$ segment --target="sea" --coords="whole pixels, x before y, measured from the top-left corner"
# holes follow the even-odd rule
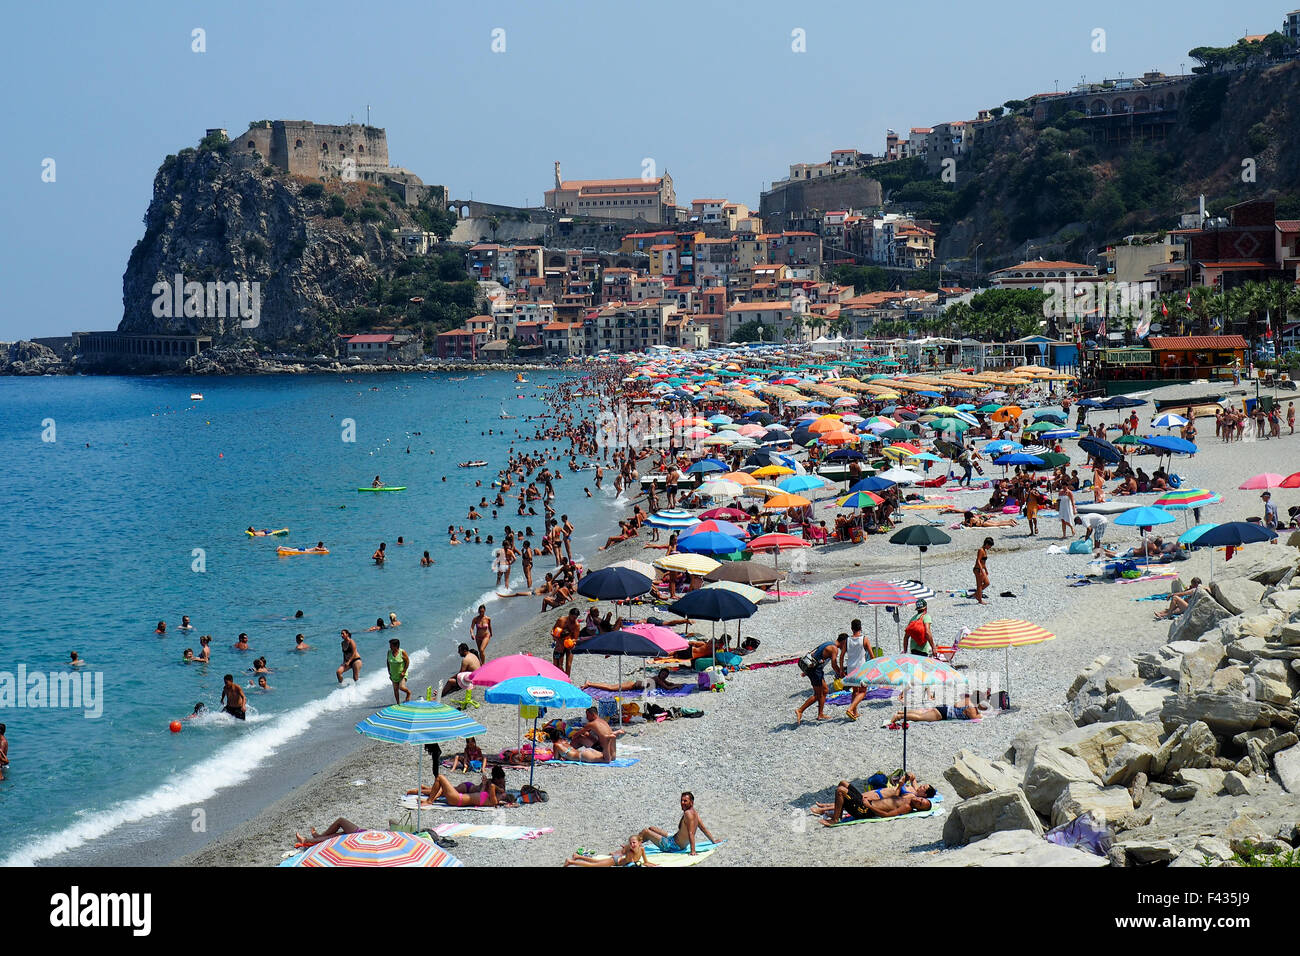
[[[198,849],[218,833],[243,821],[360,744],[354,723],[393,700],[383,666],[389,633],[365,631],[393,611],[402,623],[393,633],[412,657],[411,689],[418,695],[447,676],[478,604],[487,602],[498,632],[536,612],[537,598],[499,599],[488,544],[449,545],[447,526],[473,525],[499,543],[505,525],[543,530],[544,513],[521,518],[511,497],[495,519],[468,520],[517,441],[519,451],[553,444],[519,441],[547,423],[546,387],[574,377],[573,373],[530,372],[523,384],[510,372],[454,374],[202,378],[96,377],[0,378],[0,723],[7,724],[10,764],[0,785],[0,864],[161,863]],[[594,553],[623,502],[592,485],[593,472],[562,469],[554,505],[575,523],[575,559]],[[361,682],[337,683],[340,627],[351,629],[366,662]],[[227,672],[244,685],[250,708],[245,723],[220,713],[219,696]],[[182,653],[212,635],[211,663],[184,663]],[[309,547],[323,540],[330,555],[278,557],[276,546]],[[269,691],[250,687],[253,660],[267,657]],[[377,476],[405,492],[360,493]],[[291,530],[285,537],[248,537],[248,528]],[[381,541],[390,556],[381,568],[370,557]],[[297,633],[304,634],[312,650],[294,652]],[[240,632],[248,633],[249,651],[233,649]],[[535,564],[538,577],[553,564],[546,556]],[[187,720],[199,701],[209,714]],[[517,563],[511,587],[524,587]],[[477,458],[488,467],[456,467]],[[436,564],[419,566],[426,549]],[[73,650],[86,666],[69,666]],[[194,630],[178,629],[187,614]]]

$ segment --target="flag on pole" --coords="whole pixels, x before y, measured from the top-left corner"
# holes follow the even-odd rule
[[[1169,311],[1167,305],[1163,300],[1161,306],[1162,315],[1167,318]]]
[[[1146,338],[1150,331],[1151,321],[1149,314],[1143,314],[1140,318],[1136,328],[1136,336],[1140,339]]]
[[[1186,307],[1190,309],[1192,304],[1192,299],[1190,291],[1190,287],[1187,292],[1186,297],[1185,303]]]
[[[1264,337],[1267,341],[1272,339],[1271,321],[1271,314],[1270,310],[1266,310],[1265,329]]]

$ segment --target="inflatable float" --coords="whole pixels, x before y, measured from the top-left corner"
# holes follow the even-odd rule
[[[283,529],[271,530],[264,529],[260,530],[253,530],[245,529],[244,533],[251,537],[276,536],[283,536],[289,533],[290,528],[281,528]]]
[[[482,460],[477,460],[473,461],[469,461],[458,463],[457,467],[464,468],[485,467],[488,463]]]
[[[406,490],[406,486],[384,486],[372,487],[360,487],[356,488],[356,492],[393,492]]]
[[[302,549],[282,547],[277,547],[277,554],[281,556],[316,555],[327,555],[331,552],[326,548],[316,548]]]

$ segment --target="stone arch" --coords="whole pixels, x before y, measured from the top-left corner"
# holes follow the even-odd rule
[[[358,144],[356,151],[360,154],[364,154],[365,150],[364,144]]]
[[[561,254],[554,254],[549,257],[547,264],[548,267],[563,267],[567,265],[565,256]]]
[[[1113,112],[1118,113],[1124,113],[1129,111],[1128,101],[1121,97],[1115,100],[1113,106]]]
[[[329,153],[329,144],[323,141],[320,145],[320,152],[327,154]]]
[[[295,144],[295,148],[302,148],[305,142],[301,139],[296,139]]]
[[[1092,101],[1091,109],[1091,113],[1095,115],[1103,115],[1107,113],[1107,109],[1104,100],[1099,99]]]
[[[470,218],[470,208],[468,204],[461,204],[459,211],[460,218],[466,219]]]
[[[255,143],[253,140],[249,140],[245,146],[249,149],[255,149]]]
[[[1150,110],[1151,106],[1149,100],[1144,96],[1138,96],[1133,103],[1133,108],[1134,112],[1142,112]]]

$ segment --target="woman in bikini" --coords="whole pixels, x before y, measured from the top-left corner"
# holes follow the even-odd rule
[[[565,860],[563,866],[592,867],[610,867],[630,865],[645,866],[653,866],[657,865],[648,862],[643,845],[637,836],[633,836],[624,845],[607,857],[596,857],[582,856],[575,853]]]
[[[547,737],[551,741],[554,759],[559,760],[586,763],[602,763],[607,762],[602,752],[590,747],[576,747],[569,743],[560,733],[557,728],[548,728]]]
[[[421,800],[421,806],[428,806],[439,799],[443,799],[449,807],[468,807],[513,805],[516,801],[515,797],[493,782],[489,782],[487,788],[467,793],[462,793],[446,775],[439,774],[434,784],[427,788],[423,788],[428,798]]]

